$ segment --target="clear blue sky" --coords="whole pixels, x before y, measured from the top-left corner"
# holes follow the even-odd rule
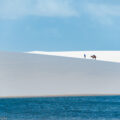
[[[67,51],[90,50],[120,50],[120,0],[0,0],[0,51],[17,51],[21,52],[38,50],[41,51]]]

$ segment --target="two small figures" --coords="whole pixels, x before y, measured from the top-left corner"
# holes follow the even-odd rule
[[[91,58],[96,60],[97,56],[96,58],[96,55],[92,55]],[[86,54],[84,54],[84,58],[86,59]]]

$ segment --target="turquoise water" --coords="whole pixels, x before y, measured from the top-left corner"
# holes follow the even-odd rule
[[[0,120],[120,120],[120,96],[105,96],[103,97],[66,97],[42,98],[34,98],[6,99],[0,99]]]

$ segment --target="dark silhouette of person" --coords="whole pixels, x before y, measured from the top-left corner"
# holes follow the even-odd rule
[[[84,58],[86,58],[86,54],[84,54]]]

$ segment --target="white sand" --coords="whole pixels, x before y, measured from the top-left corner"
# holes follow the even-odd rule
[[[50,95],[48,96],[59,95],[99,95],[103,94],[106,95],[111,94],[115,95],[116,94],[120,94],[120,64],[118,63],[105,62],[92,60],[88,60],[73,58],[61,57],[46,55],[24,54],[26,53],[14,53],[0,52],[0,97],[14,97],[19,96],[19,97],[23,96],[27,97],[32,96],[45,96]]]
[[[48,52],[36,51],[32,51],[27,53],[38,54],[50,55],[61,56],[69,57],[78,58],[83,58],[85,53],[87,57],[87,59],[91,59],[91,57],[90,56],[95,54],[97,56],[97,60],[105,61],[114,62],[119,62],[120,64],[120,51],[75,51],[61,52]]]

